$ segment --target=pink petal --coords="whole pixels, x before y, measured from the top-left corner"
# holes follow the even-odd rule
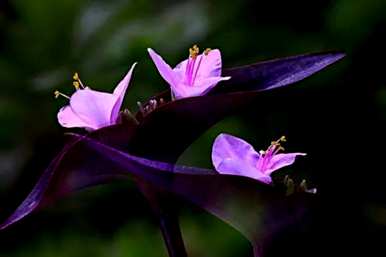
[[[88,126],[90,125],[78,117],[77,114],[75,114],[69,105],[60,109],[57,116],[59,122],[61,126],[68,128],[78,127],[89,128],[87,129],[92,129],[92,127]]]
[[[250,144],[240,138],[227,134],[223,133],[218,135],[214,142],[212,149],[212,160],[215,167],[216,167],[218,163],[224,159],[231,159],[235,160],[240,161],[249,165],[254,166],[256,161],[259,159],[260,155],[254,149]]]
[[[194,85],[192,86],[180,83],[175,87],[173,89],[176,99],[205,95],[206,94],[215,86],[221,81],[230,79],[230,77],[212,77],[202,80],[200,80],[196,81]]]
[[[117,96],[110,94],[102,92],[96,91],[87,88],[82,90],[77,90],[72,96],[70,102],[71,107],[74,113],[82,120],[87,123],[89,128],[96,129],[107,126],[112,125],[111,121],[111,117],[112,111],[114,106],[117,101]]]
[[[203,54],[198,55],[195,64],[193,74],[197,74],[196,76],[196,80],[203,80],[210,77],[221,77],[222,64],[220,51],[217,49],[213,49],[207,55]],[[188,58],[177,65],[173,70],[175,75],[181,80],[184,78],[186,69],[188,62],[188,60],[192,61],[192,59]]]
[[[272,178],[262,173],[256,169],[256,163],[259,158],[259,154],[255,151],[253,147],[245,141],[239,138],[226,134],[220,134],[215,140],[212,149],[212,162],[215,168],[219,173],[226,174],[244,176],[259,180],[265,183],[270,183]]]
[[[228,80],[232,77],[207,77],[209,78],[201,79],[196,79],[194,87],[205,89],[204,91],[203,89],[203,94],[207,93],[209,91],[221,81]]]
[[[200,55],[202,58],[200,65],[199,70],[197,74],[197,78],[195,79],[205,79],[209,77],[220,77],[221,75],[222,67],[222,63],[220,50],[216,49],[210,50],[207,55],[203,54]]]
[[[272,182],[272,180],[270,176],[263,173],[259,171],[254,167],[249,165],[244,164],[242,161],[236,161],[232,159],[224,159],[217,165],[216,169],[220,174],[224,174],[240,176],[248,177],[262,182],[268,184]]]
[[[197,74],[196,79],[204,79],[210,77],[220,77],[221,75],[222,67],[221,54],[218,49],[212,49],[207,55],[203,54],[198,55],[196,60],[194,69],[193,74]],[[182,75],[185,74],[187,64],[189,59],[192,60],[190,57],[177,65],[173,70],[174,72]],[[197,73],[197,68],[199,69]]]
[[[118,117],[120,109],[124,99],[125,94],[131,79],[133,70],[135,67],[137,63],[134,63],[128,72],[125,76],[120,82],[115,89],[113,93],[117,98],[116,97],[116,102],[112,110],[111,117],[111,123],[115,123]]]
[[[160,74],[168,83],[171,87],[177,86],[178,82],[174,73],[171,67],[163,60],[161,56],[159,56],[156,52],[149,48],[148,49],[149,54],[156,66]]]
[[[286,166],[292,165],[294,163],[297,156],[304,156],[307,154],[303,153],[286,153],[281,154],[276,154],[276,155],[272,157],[271,161],[268,163],[267,170],[264,174],[269,175],[274,171]]]

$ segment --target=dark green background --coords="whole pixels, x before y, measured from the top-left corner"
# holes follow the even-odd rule
[[[9,202],[15,204],[23,199],[51,159],[63,146],[63,129],[57,124],[56,113],[67,101],[53,98],[53,90],[58,89],[67,94],[72,92],[72,74],[78,70],[83,81],[94,89],[111,91],[134,61],[139,62],[124,104],[136,111],[136,101],[144,101],[166,87],[147,54],[147,46],[157,50],[172,65],[187,57],[189,47],[196,42],[201,46],[221,49],[224,67],[230,67],[283,56],[329,50],[342,50],[348,54],[344,61],[301,83],[264,108],[251,106],[249,110],[224,120],[206,133],[186,151],[179,162],[188,165],[210,167],[210,150],[214,137],[221,132],[228,132],[242,137],[260,149],[283,134],[288,137],[287,150],[308,152],[308,156],[286,171],[308,178],[320,191],[312,214],[292,232],[284,232],[272,243],[268,255],[328,256],[342,254],[361,253],[366,256],[378,255],[384,248],[378,241],[384,237],[386,226],[386,198],[383,149],[386,114],[386,63],[386,0],[224,1],[133,1],[29,0],[8,1],[0,0],[0,204],[1,210],[7,210]],[[146,204],[131,182],[109,185],[88,190],[56,203],[5,231],[0,232],[0,257],[32,256],[58,256],[75,257],[79,256],[112,257],[166,256],[166,251],[154,219]],[[187,207],[182,214],[182,228],[190,256],[248,256],[250,250],[247,241],[234,230],[215,218],[195,208]]]

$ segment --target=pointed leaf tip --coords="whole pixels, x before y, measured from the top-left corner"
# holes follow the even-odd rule
[[[322,53],[306,54],[259,62],[254,64],[223,70],[223,76],[231,76],[230,81],[225,81],[219,90],[229,92],[249,90],[254,91],[272,89],[292,84],[300,81],[322,70],[328,66],[340,60],[346,56],[343,52],[326,52]]]

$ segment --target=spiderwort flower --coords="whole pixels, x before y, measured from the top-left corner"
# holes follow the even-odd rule
[[[79,78],[78,74],[76,72],[73,78],[74,80],[73,84],[77,91],[70,97],[63,94],[58,91],[55,91],[55,98],[62,96],[70,100],[70,104],[60,109],[57,116],[59,123],[64,127],[68,128],[79,127],[84,128],[90,131],[99,129],[100,128],[115,124],[117,121],[119,113],[124,97],[126,91],[132,76],[132,72],[136,64],[135,62],[126,75],[117,86],[112,94],[93,90],[88,87],[85,87]]]
[[[236,175],[249,177],[260,181],[267,184],[273,183],[270,175],[271,173],[283,167],[288,166],[294,163],[296,156],[301,155],[307,155],[304,153],[277,153],[280,151],[285,149],[281,146],[281,142],[285,142],[287,138],[283,137],[276,141],[273,141],[266,151],[257,152],[249,143],[239,138],[226,134],[220,134],[215,140],[212,150],[212,161],[215,168],[219,173],[224,174]]]
[[[176,99],[188,97],[204,95],[218,83],[223,80],[228,80],[232,77],[221,77],[221,71],[222,67],[221,54],[218,49],[206,49],[203,54],[199,54],[199,48],[195,45],[189,49],[189,55],[188,59],[181,62],[173,69],[154,51],[148,47],[148,51],[160,74],[168,83],[174,96]]]

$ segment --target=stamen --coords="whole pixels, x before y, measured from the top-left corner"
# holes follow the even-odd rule
[[[193,83],[193,75],[196,59],[199,53],[199,48],[196,46],[198,45],[193,45],[193,47],[189,48],[189,56],[185,73],[186,79],[187,84],[191,86]]]
[[[210,48],[206,48],[204,51],[204,55],[206,55],[207,56],[212,49]]]
[[[84,89],[85,87],[80,79],[80,78],[77,72],[75,72],[73,76],[73,85],[77,91],[78,90],[81,88]]]
[[[73,80],[78,81],[79,80],[79,76],[77,72],[75,72],[73,76]]]
[[[197,45],[193,45],[189,50],[189,59],[188,59],[185,73],[186,79],[187,84],[191,86],[193,85],[198,73],[203,57],[207,55],[212,50],[209,48],[205,49],[204,54],[205,55],[201,55],[197,65],[196,64],[197,57],[199,56],[199,48]]]
[[[80,89],[80,85],[79,82],[75,81],[74,80],[73,85],[77,91],[78,90]]]
[[[278,140],[275,141],[272,141],[270,147],[267,149],[271,149],[275,152],[272,152],[275,154],[280,151],[284,151],[285,150],[284,147],[281,146],[281,142],[286,142],[287,140],[285,136],[280,137]]]
[[[189,49],[189,53],[190,57],[194,59],[195,58],[198,56],[199,52],[199,48],[196,44],[194,45],[190,48]]]
[[[286,140],[285,136],[283,136],[278,139],[279,140],[273,141],[272,141],[269,147],[264,152],[263,150],[259,151],[260,154],[262,158],[262,160],[259,165],[259,168],[265,171],[266,165],[271,159],[274,156],[280,151],[284,151],[284,149],[281,145],[281,142],[285,142]]]
[[[54,96],[56,99],[60,97],[58,96],[61,96],[65,98],[70,99],[70,97],[64,94],[57,90],[55,91],[54,92]]]

